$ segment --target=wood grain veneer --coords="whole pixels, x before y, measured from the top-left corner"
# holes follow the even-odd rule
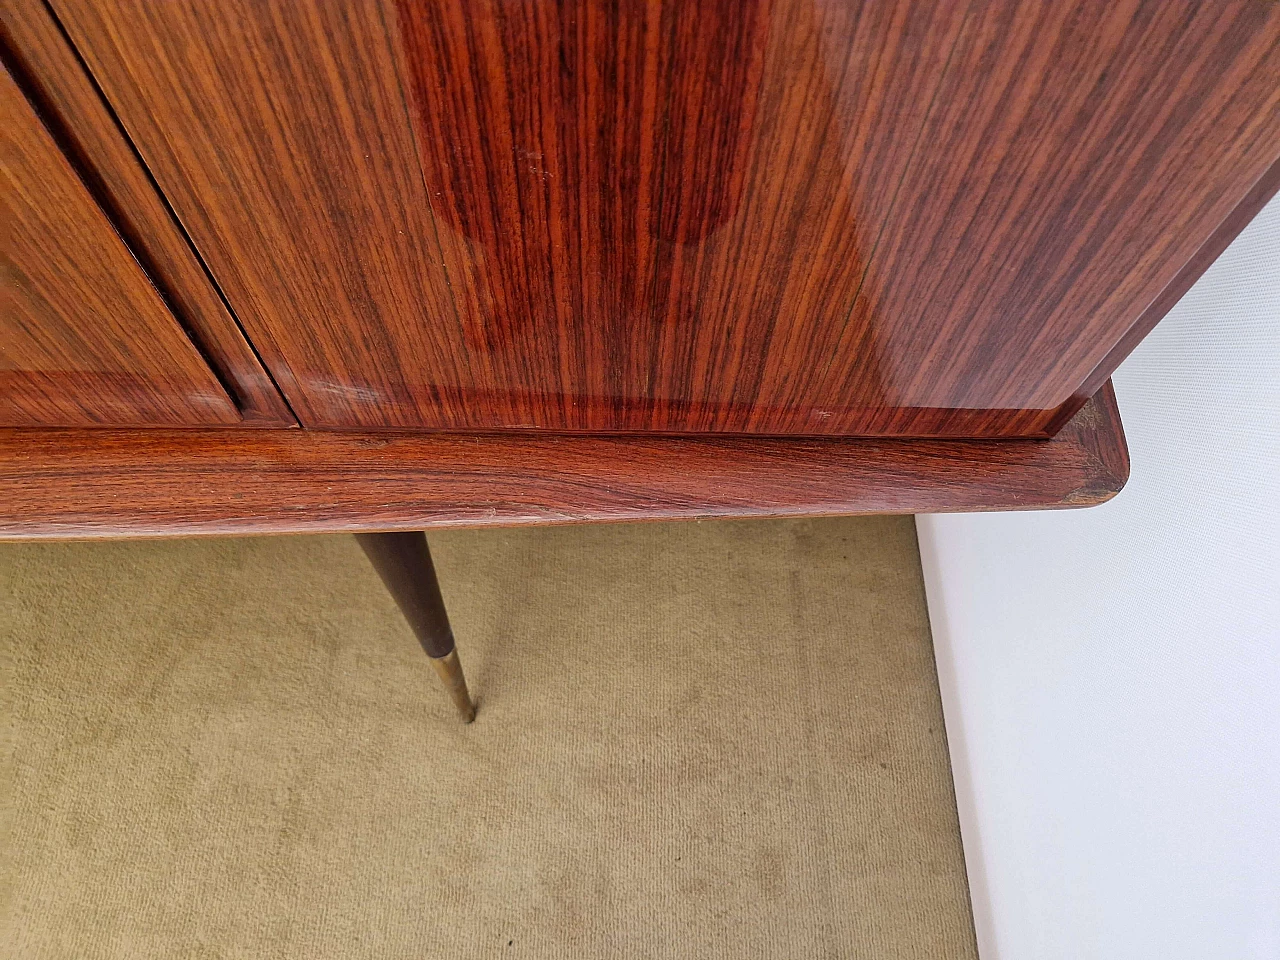
[[[418,530],[434,527],[713,517],[749,517],[1022,509],[1086,506],[1111,498],[1126,481],[1130,465],[1113,393],[1108,383],[1053,440],[941,440],[421,434],[356,435],[323,431],[0,431],[0,537],[21,539],[179,536],[261,533]]]
[[[904,413],[883,412],[909,432],[927,431],[934,414],[909,408],[933,406],[1019,408],[1025,412],[1005,423],[1019,432],[1050,429],[1106,379],[1137,342],[1124,339],[1133,326],[1151,327],[1174,303],[1160,298],[1224,221],[1239,231],[1260,207],[1251,189],[1280,158],[1280,4],[1184,0],[1062,3],[1032,0],[980,0],[971,4],[913,163],[904,171],[895,208],[881,234],[849,326],[861,330],[860,348],[874,351]]]
[[[603,3],[592,0],[362,0],[344,4],[305,0],[52,0],[62,20],[304,424],[319,427],[697,431],[767,434],[1038,436],[1052,432],[1114,368],[1220,225],[1246,221],[1255,187],[1280,156],[1280,5],[1259,0],[945,0],[941,3],[726,0]]]
[[[0,43],[22,70],[28,94],[35,93],[45,124],[56,125],[59,143],[72,157],[77,169],[205,357],[218,374],[242,414],[244,425],[291,425],[296,421],[222,300],[128,140],[124,136],[86,70],[42,0],[6,0],[0,12]]]
[[[303,426],[371,427],[433,425],[418,409],[434,410],[436,386],[449,393],[448,410],[462,403],[456,368],[466,359],[449,355],[440,331],[450,297],[434,242],[429,200],[417,162],[383,7],[379,2],[330,3],[307,0],[203,0],[173,4],[113,2],[52,4]]]
[[[3,224],[0,267],[0,426],[233,424],[241,421],[238,412],[54,141],[8,70],[0,68],[0,220]]]
[[[1205,242],[1099,364],[1060,411],[1058,420],[1049,426],[1054,433],[1060,424],[1067,422],[1103,384],[1122,361],[1188,291],[1213,262],[1219,257],[1252,219],[1280,190],[1280,159],[1269,169],[1218,228]]]

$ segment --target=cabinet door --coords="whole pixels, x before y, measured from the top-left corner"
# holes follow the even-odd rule
[[[3,291],[0,295],[0,426],[230,424],[240,420],[237,410],[185,334],[7,71],[0,72],[0,121],[3,125],[2,216]]]
[[[311,426],[1039,437],[1054,431],[1204,265],[1224,222],[1240,227],[1280,173],[1280,4],[1250,1],[855,0],[182,0],[51,0],[301,420]]]

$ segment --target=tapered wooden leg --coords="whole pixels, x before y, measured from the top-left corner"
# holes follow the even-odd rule
[[[425,535],[421,532],[356,534],[357,540],[411,627],[447,690],[464,722],[472,722],[475,711],[457,655],[453,635],[439,587]]]

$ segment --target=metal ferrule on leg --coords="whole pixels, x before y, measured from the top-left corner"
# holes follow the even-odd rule
[[[475,715],[475,706],[470,697],[466,682],[456,650],[454,650],[442,657],[430,657],[430,661],[447,690],[462,720],[467,723],[473,722]]]
[[[470,697],[454,644],[454,640],[425,536],[422,532],[356,534],[358,541],[415,634],[443,682],[461,718],[468,723],[474,719],[475,707]]]

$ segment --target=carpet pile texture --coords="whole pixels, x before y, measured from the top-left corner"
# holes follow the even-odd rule
[[[2,954],[14,958],[678,958],[975,958],[974,937],[918,558],[910,517],[445,531],[430,539],[479,717],[470,727],[458,723],[429,666],[353,539],[346,536],[0,546],[5,762]]]

